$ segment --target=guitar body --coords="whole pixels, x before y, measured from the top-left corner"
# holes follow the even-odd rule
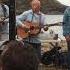
[[[43,30],[47,31],[49,29],[47,28],[48,27],[57,25],[58,26],[62,26],[58,23],[54,24],[56,23],[52,24],[48,24],[44,25],[44,27],[42,26],[39,25],[41,24],[37,23],[32,23],[28,21],[25,21],[24,23],[28,28],[27,29],[25,28],[26,29],[19,27],[17,27],[17,36],[21,38],[27,38],[29,36],[33,36],[33,37],[39,34],[41,30],[41,28],[43,28],[45,29]],[[46,28],[44,28],[46,26],[47,26]],[[61,23],[61,22],[60,21],[60,23]]]
[[[20,38],[24,38],[28,37],[28,32],[25,32],[23,28],[19,27],[17,29],[17,36]]]
[[[17,27],[17,36],[21,38],[26,38],[30,35],[31,36],[35,36],[40,32],[39,25],[40,24],[36,23],[25,22],[25,24],[28,28],[29,29],[20,28],[22,27]]]

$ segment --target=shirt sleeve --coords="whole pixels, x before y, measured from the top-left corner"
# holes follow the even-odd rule
[[[4,5],[6,9],[6,19],[4,21],[5,23],[9,23],[9,7],[6,5]]]
[[[17,16],[16,19],[16,25],[20,26],[18,25],[20,25],[26,20],[27,16],[27,12],[26,12],[22,13],[22,14]]]
[[[6,4],[5,6],[6,10],[6,17],[9,17],[9,8]]]

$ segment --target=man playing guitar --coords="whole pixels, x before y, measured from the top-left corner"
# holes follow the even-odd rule
[[[10,21],[7,19],[9,16],[9,9],[7,5],[3,4],[3,0],[0,0],[0,40],[3,40],[3,38],[6,39],[7,39],[7,38],[9,34],[9,25],[10,24],[6,23]]]
[[[23,28],[23,31],[25,29],[26,31],[25,31],[27,33],[26,31],[28,31],[28,30],[26,30],[26,27],[28,29],[29,28],[29,29],[34,29],[34,27],[33,26],[31,26],[31,24],[37,27],[35,29],[38,29],[38,27],[36,25],[38,25],[38,26],[43,26],[44,25],[44,21],[45,21],[45,15],[43,13],[40,12],[40,7],[41,7],[41,4],[39,0],[32,0],[32,2],[31,2],[31,7],[33,9],[24,12],[19,16],[16,19],[17,20],[16,23],[17,23],[17,27],[20,27]],[[24,37],[21,36],[23,38],[24,42],[25,45],[27,45],[27,43],[31,44],[34,47],[35,51],[40,59],[41,58],[41,47],[40,47],[41,46],[41,42],[38,40],[38,35],[33,36],[32,35],[28,37],[27,36],[23,35]],[[33,33],[39,30],[37,30],[35,31],[35,30],[34,31],[29,31]],[[21,33],[18,32],[21,32],[21,31],[17,32],[17,34],[19,37],[20,35],[18,35],[18,33],[21,34]],[[19,30],[17,29],[17,30]],[[30,27],[29,26],[30,26]]]

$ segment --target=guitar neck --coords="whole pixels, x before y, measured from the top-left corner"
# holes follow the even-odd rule
[[[57,22],[59,23],[49,24],[43,25],[45,26],[49,26],[47,27],[54,26],[62,26],[62,22]]]

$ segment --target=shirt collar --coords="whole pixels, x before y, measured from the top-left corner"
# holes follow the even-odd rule
[[[39,11],[38,15],[40,15],[42,13]],[[31,11],[33,14],[32,8]],[[35,14],[36,14],[36,13],[35,12]]]

